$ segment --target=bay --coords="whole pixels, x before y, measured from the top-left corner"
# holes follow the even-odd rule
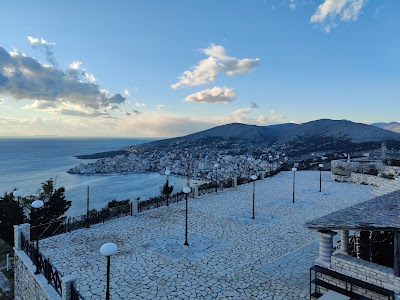
[[[160,195],[161,189],[166,179],[165,175],[150,173],[98,175],[79,175],[66,173],[70,168],[81,163],[87,163],[95,160],[79,160],[73,156],[78,155],[117,150],[124,147],[151,141],[146,139],[98,138],[0,138],[0,193],[11,192],[15,189],[21,189],[25,195],[37,195],[42,183],[52,177],[57,188],[63,186],[66,190],[66,198],[72,201],[72,205],[67,214],[73,216],[84,214],[86,210],[86,198],[87,186],[90,185],[90,208],[99,209],[103,207],[111,200],[135,199],[139,198],[143,200],[151,197]],[[170,181],[174,188],[174,192],[185,186],[185,179],[178,177],[170,176]]]

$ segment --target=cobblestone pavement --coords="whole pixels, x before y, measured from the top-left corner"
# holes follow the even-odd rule
[[[41,241],[41,249],[63,275],[74,274],[78,277],[78,288],[86,300],[102,299],[105,295],[106,261],[98,251],[102,244],[111,241],[118,245],[118,253],[111,257],[111,299],[300,299],[308,299],[308,272],[318,252],[318,237],[314,231],[304,228],[304,222],[354,204],[370,199],[372,187],[331,181],[329,172],[323,172],[323,192],[319,193],[319,171],[305,171],[296,173],[296,186],[295,203],[292,203],[292,172],[285,172],[256,183],[255,220],[251,219],[252,211],[252,184],[243,185],[239,187],[189,200],[189,246],[183,246],[185,235],[185,206],[184,202],[138,214],[59,236]]]

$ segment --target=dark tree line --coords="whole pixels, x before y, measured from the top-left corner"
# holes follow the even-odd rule
[[[36,216],[30,208],[32,202],[37,199],[44,201],[44,206],[38,210],[38,220],[39,224],[44,224],[53,221],[61,221],[66,218],[65,214],[71,206],[72,202],[65,199],[65,188],[61,187],[55,190],[53,179],[50,179],[42,183],[42,186],[38,196],[32,196],[22,197],[19,208],[16,197],[14,197],[13,192],[9,193],[6,192],[3,197],[0,197],[0,238],[2,239],[10,245],[14,245],[14,225],[30,222],[33,226],[36,225]]]

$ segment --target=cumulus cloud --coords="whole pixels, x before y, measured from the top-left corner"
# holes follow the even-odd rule
[[[291,10],[295,10],[297,5],[297,4],[296,0],[290,0],[289,7]]]
[[[318,8],[316,12],[312,16],[310,20],[313,23],[317,23],[321,24],[323,31],[330,32],[332,28],[334,28],[338,25],[334,22],[338,17],[342,21],[356,21],[363,7],[367,0],[325,0]]]
[[[0,99],[0,105],[4,104],[5,100],[4,99]]]
[[[233,76],[251,71],[259,64],[260,60],[259,58],[249,59],[250,58],[240,59],[228,56],[224,47],[219,45],[211,44],[208,48],[200,50],[209,57],[201,61],[195,66],[191,68],[193,69],[184,71],[183,75],[179,77],[179,81],[176,83],[171,85],[171,88],[175,89],[179,88],[197,86],[211,83],[215,81],[218,74],[223,73],[227,74],[229,76]]]
[[[143,107],[143,108],[147,106],[143,103],[135,103],[134,105],[138,107]]]
[[[128,89],[124,89],[123,91],[124,95],[129,96],[130,96],[130,93]]]
[[[37,60],[18,51],[8,52],[4,47],[0,46],[0,95],[6,95],[16,100],[27,99],[34,100],[33,104],[25,106],[26,109],[48,110],[53,108],[53,112],[64,114],[71,114],[95,116],[102,116],[107,115],[107,110],[114,110],[121,104],[126,100],[120,94],[110,95],[108,91],[100,88],[93,75],[86,72],[81,66],[81,62],[75,61],[71,63],[68,70],[64,71],[58,67],[53,65],[46,65],[41,63]],[[31,45],[36,46],[49,44],[44,40],[35,39],[31,37]],[[72,109],[77,111],[73,114]]]
[[[216,86],[211,89],[206,89],[188,96],[184,99],[184,102],[188,102],[211,103],[226,103],[224,104],[231,102],[235,99],[236,94],[234,93],[233,89],[224,87],[220,87]]]
[[[254,116],[252,115],[253,111],[254,108],[250,107],[248,108],[242,108],[238,109],[227,115],[227,117],[223,118],[223,121],[228,122],[234,122],[250,124],[264,125],[269,124],[277,123],[281,120],[286,118],[285,116],[278,113],[274,111],[270,113],[271,115],[272,116],[264,115]]]
[[[38,49],[44,52],[46,56],[47,61],[54,67],[56,63],[54,55],[54,49],[55,43],[51,43],[42,38],[35,38],[31,36],[27,36],[28,39],[31,45],[34,49]]]

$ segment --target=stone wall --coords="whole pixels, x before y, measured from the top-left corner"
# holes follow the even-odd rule
[[[37,269],[29,257],[24,251],[21,241],[21,235],[23,234],[25,238],[29,240],[30,224],[22,224],[18,226],[15,224],[14,229],[15,242],[14,249],[14,288],[15,300],[71,300],[71,288],[72,284],[76,289],[77,279],[74,275],[69,275],[61,277],[61,282],[62,296],[60,296],[51,284],[49,284],[43,274],[34,274]]]
[[[14,292],[15,296],[15,300],[61,300],[61,297],[55,290],[52,286],[48,284],[46,278],[42,274],[34,275],[35,267],[30,259],[23,250],[14,250],[15,254],[14,277],[15,287]]]
[[[386,166],[383,162],[375,160],[369,160],[355,159],[350,161],[344,160],[333,160],[331,163],[331,168],[332,174],[343,176],[350,176],[352,172],[355,173],[369,174],[374,172],[380,177],[389,177],[393,178],[399,176],[400,176],[400,167],[392,166]]]
[[[360,259],[353,257],[337,253],[331,257],[331,269],[335,271],[349,276],[395,292],[397,295],[397,299],[399,299],[400,291],[400,277],[393,276],[393,269]],[[377,295],[372,295],[371,292],[358,288],[357,291],[369,297],[373,296],[372,299],[379,299]]]
[[[356,173],[352,172],[350,177],[350,181],[354,183],[360,184],[364,184],[376,186],[380,186],[382,185],[387,181],[391,179],[386,179],[381,177],[365,174]]]

